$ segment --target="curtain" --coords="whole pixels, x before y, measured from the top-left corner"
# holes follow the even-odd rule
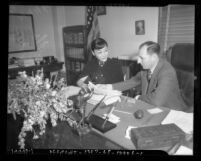
[[[193,5],[167,5],[169,6],[161,7],[159,9],[159,28],[158,41],[161,46],[162,53],[164,53],[170,47],[177,43],[193,43],[194,45],[194,36],[195,10],[195,6]]]

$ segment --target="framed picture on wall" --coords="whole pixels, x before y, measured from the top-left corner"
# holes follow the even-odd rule
[[[106,6],[96,6],[97,12],[98,17],[100,15],[106,15]]]
[[[135,31],[136,35],[144,35],[145,33],[145,21],[143,20],[138,20],[140,21],[135,21]]]
[[[37,50],[36,43],[34,27],[33,15],[29,14],[9,14],[9,53],[28,52]]]

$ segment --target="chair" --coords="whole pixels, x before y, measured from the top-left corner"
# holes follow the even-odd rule
[[[172,64],[176,71],[180,89],[181,90],[181,94],[186,104],[189,108],[189,109],[193,109],[194,103],[194,82],[195,78],[194,73],[194,44],[186,43],[178,43],[173,46],[169,48],[166,54],[167,58],[168,61]]]

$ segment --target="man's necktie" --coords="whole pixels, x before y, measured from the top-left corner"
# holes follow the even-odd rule
[[[149,83],[151,79],[151,70],[148,70],[147,73],[147,79]]]
[[[151,70],[147,70],[147,79],[148,83],[146,92],[147,94],[148,90],[151,78]]]

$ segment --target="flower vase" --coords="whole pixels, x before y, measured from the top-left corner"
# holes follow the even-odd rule
[[[79,136],[82,136],[88,134],[92,129],[92,128],[91,124],[86,124],[84,123],[83,125],[79,125],[73,128],[73,133],[74,133]]]
[[[38,139],[40,135],[40,129],[39,125],[33,125],[33,136],[34,134],[33,139]]]

